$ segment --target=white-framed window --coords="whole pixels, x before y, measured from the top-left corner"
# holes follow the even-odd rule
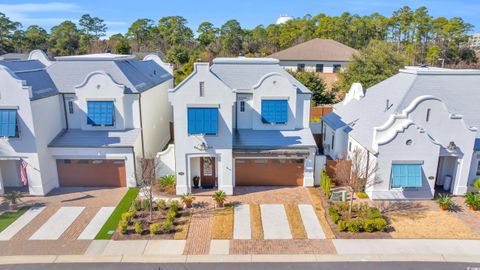
[[[199,93],[200,97],[203,97],[204,96],[205,84],[202,80],[199,84]]]
[[[332,136],[331,145],[331,149],[334,149],[334,141],[335,137],[333,133]]]
[[[69,99],[68,104],[69,113],[72,114],[74,113],[73,102],[74,101],[70,100]]]

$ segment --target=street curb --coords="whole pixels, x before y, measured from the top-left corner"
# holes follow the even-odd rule
[[[439,254],[423,255],[389,254],[374,254],[370,255],[360,254],[295,254],[269,255],[265,254],[263,255],[188,255],[158,256],[144,255],[132,256],[128,255],[120,256],[96,256],[74,255],[60,255],[56,256],[52,255],[18,256],[0,256],[0,265],[23,264],[35,264],[40,263],[44,264],[55,263],[226,263],[240,263],[251,262],[255,263],[268,262],[274,263],[275,262],[388,262],[402,261],[421,262],[451,262],[480,263],[480,256],[454,255],[443,255]]]

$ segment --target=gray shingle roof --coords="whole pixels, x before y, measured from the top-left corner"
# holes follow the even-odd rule
[[[317,147],[311,131],[308,127],[307,129],[287,130],[284,131],[280,130],[263,130],[241,129],[237,129],[234,134],[233,147],[235,149],[275,149],[298,148],[306,148]]]
[[[70,129],[62,132],[55,138],[52,141],[49,145],[49,147],[71,147],[94,148],[117,147],[133,147],[140,135],[140,129],[133,129],[121,131],[88,131],[77,129]]]
[[[262,77],[273,72],[279,73],[283,75],[294,85],[295,85],[300,93],[311,93],[311,91],[297,80],[280,66],[278,60],[265,58],[261,59],[249,58],[217,58],[213,60],[214,65],[211,66],[211,71],[221,80],[231,88],[239,90],[251,90],[253,86],[257,85]]]
[[[275,53],[269,56],[269,57],[281,60],[289,60],[296,61],[294,60],[311,61],[340,61],[344,62],[351,61],[352,56],[358,51],[348,46],[331,39],[324,39],[316,38],[306,42],[296,45],[281,51]]]
[[[159,84],[172,78],[171,75],[152,60],[146,61],[137,61],[132,59],[120,60],[114,60],[108,59],[103,61],[99,60],[92,60],[72,61],[64,60],[55,62],[46,69],[61,92],[66,93],[73,93],[76,86],[82,83],[87,75],[95,71],[103,71],[107,73],[118,83],[126,86],[126,93],[139,93],[149,89]]]
[[[398,113],[402,111],[416,98],[420,96],[429,95],[436,97],[443,101],[451,113],[462,115],[465,121],[468,126],[480,128],[480,106],[472,100],[480,100],[480,70],[479,72],[439,70],[431,69],[433,70],[421,72],[415,72],[407,70],[403,70],[399,73],[366,90],[366,96],[359,100],[353,100],[346,104],[340,103],[336,105],[333,114],[324,116],[333,119],[336,113],[342,122],[346,123],[353,129],[349,134],[364,146],[368,147],[372,145],[373,135],[373,128],[381,125],[385,123],[391,114]],[[480,138],[480,130],[476,135]],[[387,100],[388,98],[389,108],[387,109]]]
[[[0,65],[3,65],[10,69],[20,79],[25,81],[27,85],[32,87],[32,100],[43,98],[57,94],[58,90],[50,77],[44,70],[45,66],[41,62],[37,60],[24,60],[20,61],[0,61]]]

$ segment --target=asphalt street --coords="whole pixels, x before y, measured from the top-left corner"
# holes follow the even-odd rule
[[[415,270],[454,270],[458,269],[469,270],[480,270],[480,264],[468,263],[423,262],[310,262],[304,263],[200,263],[178,264],[163,264],[141,263],[78,263],[74,264],[68,263],[42,264],[32,264],[0,265],[0,270],[82,270],[86,269],[91,270],[161,270],[215,270],[219,269],[238,270],[254,269],[269,270],[329,270],[359,269],[360,270],[406,270],[410,269]]]

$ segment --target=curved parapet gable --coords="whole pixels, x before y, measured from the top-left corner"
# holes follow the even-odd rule
[[[44,64],[45,66],[49,66],[54,62],[50,60],[46,53],[39,49],[38,49],[30,52],[28,58],[30,60],[37,60]]]
[[[289,82],[287,78],[282,74],[277,72],[270,72],[272,73],[268,73],[261,77],[259,81],[253,87],[252,85],[252,89],[256,89],[260,87],[263,83],[264,81],[270,77],[274,76],[278,76],[288,81]]]
[[[421,107],[420,105],[425,102],[431,101],[440,103],[440,105],[436,105],[440,110],[436,112],[442,112],[441,118],[446,120],[449,119],[459,121],[455,125],[456,128],[464,128],[467,133],[474,133],[478,130],[476,128],[467,126],[462,116],[457,114],[451,113],[444,102],[439,98],[429,95],[416,97],[401,113],[392,114],[384,124],[378,127],[374,127],[373,142],[372,148],[376,151],[378,151],[378,146],[389,142],[395,138],[398,133],[402,132],[410,126],[414,124],[421,133],[426,133],[432,142],[436,144],[441,144],[436,140],[439,138],[432,138],[429,134],[433,132],[434,135],[436,130],[432,130],[433,126],[430,125],[429,133],[422,126],[421,121],[418,117],[418,113],[423,113],[424,108],[419,111],[421,112],[416,112],[417,108]],[[429,103],[428,107],[433,106],[435,103]],[[444,144],[448,142],[441,142]]]
[[[26,90],[28,90],[28,95],[30,99],[33,97],[32,89],[31,86],[27,85],[26,81],[20,78],[6,66],[0,65],[0,81],[4,82],[9,79],[10,80],[19,86],[17,87]],[[2,93],[3,89],[0,88],[0,98],[2,98],[2,94],[8,94],[6,93]],[[4,89],[9,91],[12,89]]]
[[[143,61],[147,61],[151,60],[155,62],[172,75],[173,75],[173,66],[172,64],[163,62],[161,58],[158,55],[154,54],[150,54],[146,56],[145,56],[143,60]]]
[[[100,89],[104,88],[104,86],[108,86],[108,87],[112,86],[116,88],[121,89],[123,94],[123,92],[125,88],[125,86],[116,82],[111,75],[103,71],[95,71],[90,73],[89,73],[81,84],[75,86],[76,91],[77,90],[81,88],[85,88],[88,84],[92,83],[96,83],[96,84],[95,88]]]

